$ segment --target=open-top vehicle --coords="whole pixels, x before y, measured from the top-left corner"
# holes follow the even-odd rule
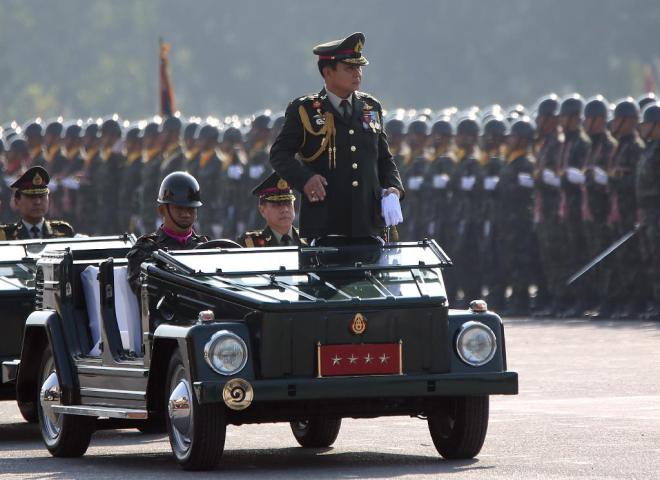
[[[39,308],[27,320],[17,391],[32,399],[39,384],[39,419],[45,444],[54,456],[82,456],[90,443],[97,417],[119,418],[142,422],[144,428],[166,425],[174,457],[185,469],[212,469],[222,457],[227,424],[290,422],[294,437],[304,447],[329,447],[337,437],[343,417],[363,418],[403,415],[425,418],[437,451],[445,458],[472,458],[480,452],[487,431],[490,394],[517,394],[517,373],[507,371],[502,320],[478,300],[466,311],[448,309],[441,270],[451,262],[434,241],[387,244],[372,239],[357,241],[330,238],[311,247],[158,251],[142,267],[140,299],[127,288],[124,259],[79,258],[76,251],[45,253],[38,262]],[[100,343],[95,350],[89,324],[100,324]],[[98,303],[87,301],[97,291]]]
[[[79,257],[96,258],[101,254],[105,257],[116,256],[124,257],[135,241],[134,235],[124,235],[120,236],[60,238],[8,241],[0,241],[0,321],[3,333],[0,337],[0,391],[4,397],[15,397],[15,380],[19,365],[19,359],[25,322],[28,316],[34,309],[38,281],[35,277],[37,260],[46,252],[69,249],[71,251],[77,251]],[[19,402],[20,411],[27,421],[37,422],[36,395],[31,399]]]

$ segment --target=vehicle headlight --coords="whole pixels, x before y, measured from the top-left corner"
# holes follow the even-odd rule
[[[492,330],[484,324],[476,321],[468,321],[462,325],[456,340],[456,347],[459,357],[467,364],[473,366],[481,366],[489,362],[493,357],[497,349],[496,337]]]
[[[224,375],[232,375],[243,369],[247,362],[248,356],[248,352],[246,344],[238,335],[226,330],[222,330],[213,334],[211,338],[205,346],[204,351],[205,360],[213,370]]]

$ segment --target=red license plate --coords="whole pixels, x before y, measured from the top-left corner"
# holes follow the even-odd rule
[[[367,344],[317,345],[318,377],[337,376],[400,374],[402,374],[402,343],[397,343]]]

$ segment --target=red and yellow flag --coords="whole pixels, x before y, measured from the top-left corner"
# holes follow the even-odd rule
[[[161,37],[160,42],[160,102],[161,116],[166,117],[172,116],[175,110],[175,102],[174,91],[169,76],[169,60],[168,56],[172,46],[168,43],[165,43]]]

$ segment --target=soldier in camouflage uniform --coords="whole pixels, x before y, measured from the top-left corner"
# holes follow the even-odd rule
[[[271,130],[271,117],[264,113],[255,117],[251,124],[251,128],[246,137],[246,144],[248,163],[247,176],[250,182],[259,184],[267,178],[270,170],[269,157]],[[258,211],[251,209],[247,212],[246,225],[251,228],[258,225]]]
[[[536,115],[537,135],[538,139],[535,148],[536,154],[534,208],[534,222],[542,269],[547,282],[548,300],[545,308],[536,309],[534,316],[544,317],[554,316],[567,308],[565,281],[569,273],[565,252],[567,238],[565,225],[561,222],[559,217],[561,192],[560,165],[560,154],[563,138],[559,133],[558,126],[559,100],[556,95],[551,94],[539,99]]]
[[[399,229],[401,241],[414,241],[419,240],[428,235],[428,219],[425,214],[426,206],[424,202],[424,198],[427,187],[426,182],[428,180],[427,173],[430,161],[426,156],[426,149],[428,138],[428,125],[424,120],[418,119],[409,124],[407,134],[407,143],[410,148],[410,162],[404,166],[404,174],[407,196],[406,201],[402,206],[404,222]]]
[[[617,101],[610,130],[619,143],[610,161],[608,169],[611,203],[609,220],[615,239],[620,237],[633,229],[638,221],[637,200],[635,186],[638,164],[645,146],[637,133],[639,111],[637,103],[631,97]],[[640,245],[638,237],[632,237],[614,256],[615,265],[608,295],[619,306],[612,316],[622,319],[634,318],[638,314],[646,295],[645,269],[640,254]]]
[[[609,162],[616,147],[616,141],[609,133],[606,128],[608,116],[609,104],[602,96],[597,96],[587,102],[584,109],[584,127],[592,142],[591,153],[585,166],[585,174],[586,178],[583,201],[583,219],[585,226],[589,258],[594,258],[609,246],[613,240],[608,221],[610,203],[607,171]],[[607,316],[608,304],[607,294],[610,271],[604,265],[596,267],[588,282],[589,305],[593,310],[591,315],[603,317]]]
[[[573,94],[563,100],[560,107],[559,119],[564,135],[564,140],[559,153],[560,159],[561,191],[559,216],[561,222],[565,225],[567,236],[566,253],[573,270],[588,262],[585,226],[583,219],[583,195],[586,179],[584,173],[585,166],[590,154],[591,142],[581,127],[581,119],[584,103],[579,95]],[[588,293],[583,283],[575,289],[569,290],[569,305],[560,315],[564,317],[571,317],[580,316],[588,309]]]
[[[652,102],[646,105],[643,111],[643,121],[640,131],[647,145],[637,171],[636,186],[638,205],[641,211],[642,229],[648,257],[646,261],[648,277],[651,288],[650,302],[647,310],[644,314],[644,318],[656,321],[660,320],[660,103]]]
[[[506,309],[502,311],[502,315],[513,316],[528,315],[530,307],[529,288],[532,282],[533,266],[530,251],[532,247],[533,235],[534,169],[529,154],[534,141],[534,128],[528,117],[524,116],[513,122],[507,132],[507,158],[502,167],[497,185],[496,233],[501,259],[500,273],[505,284],[513,288]]]
[[[225,210],[223,236],[229,238],[236,238],[240,232],[245,231],[245,219],[247,215],[247,205],[241,200],[248,188],[249,178],[246,171],[247,167],[247,155],[244,148],[242,132],[236,127],[229,127],[224,133],[221,147],[223,155],[223,188],[221,193]]]
[[[457,164],[450,181],[450,188],[452,193],[453,217],[456,230],[453,235],[454,243],[451,250],[456,268],[456,288],[463,291],[463,302],[457,302],[460,308],[468,305],[470,301],[481,297],[482,282],[481,260],[479,256],[479,235],[482,224],[483,190],[483,170],[477,157],[477,146],[480,127],[475,116],[469,116],[459,121],[456,130],[456,154]]]
[[[504,307],[506,284],[501,273],[501,242],[497,241],[498,231],[501,227],[497,221],[497,212],[500,207],[498,197],[500,191],[497,187],[504,162],[502,156],[502,148],[505,138],[507,126],[504,118],[496,115],[485,118],[481,143],[481,157],[480,161],[483,169],[483,223],[480,235],[480,256],[483,262],[484,282],[488,289],[487,303],[496,311]],[[524,254],[529,256],[529,250]]]
[[[161,157],[160,152],[161,148],[160,143],[159,124],[155,122],[150,122],[145,127],[142,134],[143,150],[140,184],[140,189],[138,194],[140,215],[141,223],[138,228],[138,232],[145,233],[150,231],[158,227],[159,220],[156,212],[153,206],[153,201],[157,196],[160,177],[160,171]]]
[[[132,233],[138,233],[138,221],[137,215],[139,204],[138,193],[140,189],[142,162],[142,152],[143,144],[139,127],[133,126],[126,131],[125,138],[125,142],[124,163],[121,169],[121,182],[119,186],[119,227],[120,231],[128,231]]]
[[[206,192],[206,207],[199,217],[200,231],[208,232],[213,238],[220,238],[224,236],[223,227],[222,196],[223,185],[221,185],[223,165],[216,152],[219,136],[219,131],[217,127],[208,124],[201,127],[198,134],[198,145],[199,151],[196,171],[197,171],[201,190]]]

